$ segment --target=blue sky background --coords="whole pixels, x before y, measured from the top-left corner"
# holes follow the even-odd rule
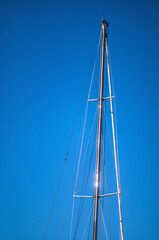
[[[159,183],[158,179],[159,165],[159,150],[158,143],[159,129],[158,125],[159,119],[158,95],[159,89],[159,44],[159,3],[153,0],[149,1],[71,1],[0,1],[0,8],[0,157],[0,239],[43,239],[45,229],[66,151],[72,128],[93,52],[100,28],[102,14],[110,22],[109,35],[109,46],[116,98],[117,119],[120,162],[120,175],[122,191],[122,208],[125,239],[131,240],[138,239],[159,239],[158,217],[159,213]],[[57,211],[53,214],[49,227],[47,239],[58,239],[54,228],[58,214],[61,210],[62,198],[60,198],[56,206]],[[64,232],[61,239],[70,239]],[[68,184],[64,181],[62,187]]]

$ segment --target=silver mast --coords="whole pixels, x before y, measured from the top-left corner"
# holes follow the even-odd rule
[[[103,97],[104,79],[104,68],[105,50],[105,45],[106,27],[106,21],[104,20],[102,20],[101,45],[101,51],[100,70],[100,78],[99,93],[98,112],[98,124],[97,143],[96,164],[95,186],[95,194],[94,199],[95,197],[94,206],[94,211],[93,230],[93,240],[97,240],[97,234],[98,218],[98,214],[99,188],[100,170],[101,149],[101,145],[102,129],[102,119]]]
[[[113,109],[112,96],[111,84],[110,77],[110,69],[109,65],[108,48],[108,43],[107,32],[106,34],[106,47],[107,63],[107,70],[108,74],[109,90],[110,102],[111,118],[112,124],[113,140],[114,152],[115,162],[116,178],[117,185],[118,199],[119,211],[120,227],[121,239],[124,240],[123,231],[122,219],[121,208],[121,201],[120,197],[121,193],[120,189],[119,178],[118,168],[117,161],[117,155],[116,140],[115,136],[114,119]]]

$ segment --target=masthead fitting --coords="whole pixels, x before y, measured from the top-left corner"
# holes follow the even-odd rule
[[[110,23],[108,22],[104,19],[102,19],[102,24],[103,24],[107,27],[108,27]]]

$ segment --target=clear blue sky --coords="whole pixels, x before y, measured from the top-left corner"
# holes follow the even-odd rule
[[[42,239],[44,234],[51,206],[75,117],[94,48],[101,24],[101,14],[110,22],[109,35],[109,47],[116,97],[117,118],[120,161],[120,173],[122,192],[122,204],[125,239],[129,240],[144,239],[142,240],[159,239],[158,221],[159,217],[159,183],[158,179],[159,165],[159,150],[158,143],[159,129],[158,125],[159,121],[158,93],[159,89],[159,13],[159,4],[156,0],[136,1],[86,1],[7,1],[0,1],[0,192],[0,239],[13,240]],[[57,234],[54,226],[59,215],[56,210],[50,223],[47,239],[57,239]],[[69,239],[68,232],[65,228],[67,234],[63,233],[62,239]],[[62,205],[62,198],[56,205],[57,210]],[[63,182],[63,188],[67,187],[67,182]]]

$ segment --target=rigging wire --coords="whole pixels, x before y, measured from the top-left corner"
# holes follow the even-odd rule
[[[83,142],[85,130],[86,122],[88,107],[88,102],[90,95],[93,81],[94,75],[96,64],[97,58],[99,47],[101,35],[101,33],[99,39],[98,43],[96,56],[94,65],[93,70],[90,86],[88,95],[87,100],[85,114],[84,123],[82,137],[80,151],[78,164],[76,177],[75,186],[75,194],[76,192],[78,177],[79,169],[81,158],[82,149],[83,145]],[[74,211],[74,198],[73,200],[72,214],[71,221],[70,237],[70,240],[71,240],[72,230],[73,215]]]
[[[118,169],[119,181],[119,187],[120,185],[120,171],[119,162],[119,158],[118,143],[117,128],[117,124],[116,109],[115,98],[114,99],[114,112],[115,126],[116,131],[115,132],[116,143],[117,155],[117,165]],[[114,88],[113,77],[111,65],[110,56],[108,56],[109,58],[109,62],[110,70],[112,85],[113,95],[115,96],[115,92]],[[109,52],[109,48],[107,45],[108,49],[108,53]]]
[[[94,201],[93,199],[91,210],[87,221],[85,229],[83,234],[82,239],[83,240],[87,229],[88,224],[90,220],[90,218],[92,214],[93,207],[94,203]]]
[[[93,128],[94,126],[95,119],[97,114],[97,109],[95,113],[95,114],[91,128],[88,141],[87,143],[86,150],[85,151],[83,160],[82,165],[83,166],[84,161],[88,150],[91,137]],[[71,222],[71,229],[70,233],[72,233],[72,223],[73,219]],[[76,190],[78,185],[78,180],[77,183]],[[71,240],[71,235],[73,234],[70,234],[70,238]],[[80,175],[80,173],[78,178],[79,180]],[[73,217],[72,215],[71,220]],[[74,207],[74,202],[73,204]],[[72,200],[74,201],[74,199]]]
[[[75,165],[77,158],[78,151],[80,143],[80,140],[82,132],[82,127],[81,130],[80,136],[78,142],[77,149],[76,150],[74,162],[72,171],[70,180],[69,185],[67,191],[65,204],[62,217],[60,224],[59,229],[58,239],[60,239],[60,232],[64,217],[64,215],[66,208],[67,203],[70,189],[72,181],[73,173],[74,173]]]
[[[70,240],[71,240],[72,235],[72,231],[73,219],[74,208],[75,198],[73,198],[72,212],[71,221],[70,234]]]
[[[65,164],[67,159],[70,146],[72,141],[73,135],[75,128],[77,120],[81,105],[83,98],[87,83],[89,76],[90,71],[92,64],[95,53],[97,41],[98,43],[98,47],[99,49],[99,45],[101,34],[100,30],[98,36],[95,46],[94,51],[94,52],[92,56],[91,61],[88,72],[84,86],[83,92],[82,93],[82,97],[81,97],[77,112],[75,119],[75,120],[72,131],[68,146],[66,153],[65,158],[61,172],[59,180],[55,194],[52,205],[50,213],[46,227],[43,240],[47,239],[46,238],[46,236],[48,229],[48,227],[50,222],[54,207],[56,199],[60,185],[64,170]]]
[[[48,227],[50,222],[54,207],[56,199],[60,185],[62,177],[63,174],[66,161],[66,159],[65,159],[62,169],[59,180],[56,191],[52,205],[50,213],[47,224],[44,236],[43,240],[44,239],[45,240],[46,239],[46,235],[48,230]],[[76,157],[75,155],[75,157],[74,164],[72,174],[73,175],[75,165]],[[76,151],[76,156],[77,154],[77,149]],[[72,179],[72,176],[71,177]]]
[[[101,214],[99,211],[99,218],[98,216],[99,220],[98,219],[99,223],[99,228],[98,226],[99,230],[98,232],[99,240],[101,240],[102,232],[101,230],[102,228],[101,222],[102,224],[101,219]],[[103,175],[102,170],[102,157],[101,155],[101,159],[100,170],[100,179],[101,189],[102,187],[102,173]],[[104,199],[102,197],[101,201],[103,202]]]
[[[88,236],[87,240],[88,239],[89,240],[90,233],[91,227],[91,220],[89,223]],[[90,220],[92,217],[93,211],[92,210]]]
[[[111,152],[114,159],[114,157],[113,147],[111,139],[110,132],[107,119],[105,109],[104,107],[104,113],[106,125],[108,132],[110,144],[111,148]]]
[[[118,134],[117,127],[117,121],[116,110],[115,97],[114,99],[114,112],[115,126],[116,132],[115,130],[116,136],[116,140],[117,154],[117,164],[119,176],[119,186],[120,184],[120,172],[119,161],[119,157],[118,142],[118,137],[117,132]],[[112,77],[113,92],[114,92],[114,88],[113,79]],[[112,72],[112,70],[110,71]],[[110,74],[112,75],[112,73]],[[114,95],[115,96],[115,92]]]
[[[81,216],[84,202],[84,198],[81,198],[80,201],[80,207],[79,207],[77,219],[76,224],[74,236],[73,240],[74,239],[76,238],[76,236],[78,229]],[[97,129],[95,133],[94,140],[92,150],[90,161],[88,171],[87,180],[86,178],[86,183],[85,187],[84,192],[83,194],[85,195],[87,187],[89,177],[91,165],[93,157],[94,149],[95,141],[96,139]]]
[[[102,182],[103,186],[102,185],[103,190],[103,194],[104,192],[105,187],[104,180],[104,165],[103,163],[102,172],[103,178],[101,182]],[[101,203],[103,207],[104,210],[105,207],[105,200],[104,202],[105,198],[102,198],[101,201]],[[103,229],[102,227],[101,234],[101,240],[103,239]],[[104,157],[103,158],[104,160]]]
[[[44,239],[45,240],[46,239],[46,235],[48,230],[48,228],[51,218],[55,203],[58,192],[62,177],[65,165],[66,160],[65,162],[64,160],[64,162],[61,173],[57,187],[53,201],[50,213],[47,224],[44,236],[43,240]]]
[[[84,186],[86,174],[87,163],[86,161],[84,172],[83,176],[84,175],[82,183],[82,186],[81,193],[83,193]],[[83,201],[80,201],[80,205],[79,209],[80,209],[82,205],[81,206],[82,202]],[[77,220],[79,218],[80,212],[79,210]],[[95,134],[95,136],[96,136],[96,135]],[[94,148],[94,145],[93,146]],[[92,151],[93,151],[93,150],[92,149]]]
[[[76,193],[77,183],[78,179],[79,169],[81,158],[82,151],[83,145],[84,136],[85,130],[86,122],[88,107],[88,101],[87,101],[85,113],[84,122],[83,130],[82,134],[82,138],[81,142],[80,151],[79,157],[77,170],[76,177],[75,185],[75,189],[74,193]],[[90,95],[93,79],[95,67],[95,64],[94,66],[93,73],[90,86],[87,100],[88,100]],[[71,225],[72,226],[73,217],[73,214],[72,216]],[[71,238],[71,233],[70,234],[70,240]],[[71,232],[72,231],[72,227],[71,228]]]
[[[91,130],[89,136],[89,137],[86,148],[84,155],[83,160],[81,164],[81,170],[82,170],[85,158],[86,158],[86,154],[87,154],[90,142],[93,129],[96,117],[98,108],[97,107],[95,114],[92,125]],[[80,177],[81,173],[80,171],[79,175],[76,188],[75,191],[77,190],[78,184]]]
[[[85,112],[84,123],[82,137],[80,150],[79,159],[77,171],[76,177],[75,188],[75,192],[76,190],[77,182],[79,170],[80,163],[82,151],[84,136],[86,123],[88,108],[88,102],[90,95],[93,81],[94,75],[96,64],[97,57],[99,48],[100,38],[99,40],[97,50],[96,58],[95,61],[94,65],[93,70],[91,81],[89,89],[89,91],[87,99],[86,108]]]
[[[119,166],[118,149],[118,143],[116,143],[117,137],[117,131],[116,116],[115,119],[115,127],[114,128],[114,120],[113,105],[112,100],[111,98],[110,106],[111,110],[112,122],[113,140],[114,150],[115,163],[116,175],[117,187],[118,195],[121,191],[120,184],[120,175]],[[119,209],[119,213],[120,229],[121,237],[123,240],[123,227],[122,222],[121,209],[120,196],[119,194],[118,196],[118,201]],[[109,81],[109,86],[110,96],[111,94],[111,84]],[[110,63],[108,56],[107,58],[107,64],[109,64],[108,67],[110,66],[109,61]],[[108,55],[108,48],[107,44],[108,45],[106,42],[107,51],[107,57]],[[116,131],[115,133],[115,128],[116,127]],[[114,86],[113,87],[114,89]]]
[[[106,228],[104,219],[101,205],[101,202],[99,200],[100,205],[99,203],[100,207],[100,209],[103,223],[106,236],[106,239],[108,240],[108,237]]]
[[[104,141],[104,137],[102,143],[103,141],[103,150],[104,164],[104,171],[105,181],[106,195],[108,192],[107,184],[106,175],[106,171],[105,156]],[[110,224],[110,220],[109,209],[108,196],[106,197],[107,201],[107,208],[108,218],[108,222],[109,236],[110,240],[111,240],[111,235]],[[103,138],[103,133],[102,136]]]
[[[93,61],[93,59],[95,55],[96,49],[96,44],[98,47],[99,45],[99,44],[101,36],[101,31],[99,31],[98,38],[97,38],[93,53],[90,64],[87,75],[85,82],[84,87],[80,101],[77,112],[73,126],[73,127],[70,138],[68,146],[66,153],[66,157],[64,158],[67,158],[70,146],[72,141],[73,135],[77,121],[79,112],[81,107],[82,99],[83,101],[84,93],[86,88],[87,82],[89,78],[89,75]],[[97,44],[98,42],[98,45]]]

